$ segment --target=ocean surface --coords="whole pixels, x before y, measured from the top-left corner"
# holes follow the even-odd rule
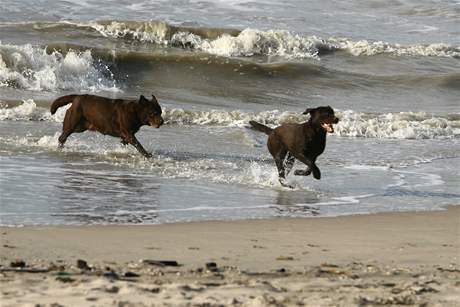
[[[172,1],[118,0],[22,1],[2,0],[0,4],[0,225],[82,224],[143,224],[209,220],[332,216],[397,211],[439,210],[448,205],[460,205],[460,1],[406,0],[285,1],[259,0]],[[152,159],[144,159],[134,148],[121,146],[119,139],[92,132],[71,135],[62,151],[56,147],[66,107],[51,115],[48,108],[55,98],[71,93],[87,93],[128,99],[155,94],[164,110],[165,125],[158,129],[143,127],[137,136],[145,148],[155,154]],[[323,176],[320,181],[307,177],[287,177],[294,189],[282,188],[278,182],[275,166],[266,148],[266,135],[248,129],[248,120],[256,120],[271,126],[308,120],[302,113],[307,107],[331,105],[340,119],[334,133],[328,136],[326,149],[317,162]],[[299,162],[294,168],[304,168]]]

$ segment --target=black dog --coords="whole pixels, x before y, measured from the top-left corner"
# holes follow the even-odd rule
[[[77,132],[83,132],[87,130],[97,131],[103,134],[122,138],[122,144],[132,144],[144,157],[150,157],[153,155],[146,151],[137,139],[135,135],[143,125],[149,125],[158,128],[163,124],[162,109],[154,95],[150,101],[141,95],[139,100],[132,100],[112,99],[104,97],[92,95],[69,95],[57,98],[51,105],[51,114],[55,113],[57,109],[67,104],[71,103],[72,105],[66,112],[63,124],[63,130],[59,140],[59,146],[62,147],[70,134]]]
[[[319,107],[306,110],[303,114],[310,114],[310,118],[307,122],[299,124],[285,124],[273,129],[262,124],[252,121],[249,122],[254,129],[265,133],[269,136],[267,144],[269,151],[275,160],[278,171],[280,183],[286,187],[285,178],[291,170],[296,159],[307,165],[307,170],[296,170],[294,174],[300,176],[307,176],[313,173],[313,177],[319,180],[321,177],[321,172],[315,163],[318,156],[323,153],[326,145],[326,136],[327,132],[334,133],[333,125],[338,123],[339,119],[334,114],[334,110],[328,106],[326,107]]]

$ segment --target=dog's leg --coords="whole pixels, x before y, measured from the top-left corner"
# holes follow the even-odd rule
[[[66,141],[68,137],[72,132],[69,126],[70,120],[71,122],[71,114],[70,110],[67,110],[65,116],[63,123],[63,127],[61,135],[58,137],[59,145],[58,143],[58,148],[63,148],[64,144]]]
[[[284,163],[285,171],[285,176],[289,176],[288,175],[292,169],[293,166],[295,162],[295,157],[291,154],[293,153],[288,152],[287,157]]]
[[[285,178],[286,177],[285,166],[284,160],[288,152],[286,148],[282,142],[275,135],[271,134],[268,139],[268,143],[267,144],[269,151],[273,157],[275,161],[277,168],[279,177],[279,181],[282,186],[288,187],[292,188],[292,186],[288,185]]]
[[[275,157],[275,161],[277,168],[279,177],[285,179],[285,174],[284,161],[284,157],[286,156],[280,156],[282,155]]]
[[[284,151],[280,152],[279,156],[275,157],[275,162],[278,170],[279,180],[280,184],[285,187],[292,188],[294,187],[286,182],[286,177],[289,172],[290,171],[295,160],[295,158],[293,159],[288,156],[288,157],[285,162],[285,158],[287,153],[288,152]],[[286,165],[290,166],[288,167],[290,168],[286,169]]]
[[[294,174],[298,176],[307,176],[311,174],[313,171],[313,177],[318,180],[321,178],[321,173],[319,169],[316,165],[314,161],[312,161],[306,157],[302,154],[300,154],[296,156],[296,158],[308,166],[308,170],[296,170]]]
[[[59,143],[58,148],[62,148],[67,139],[75,130],[78,126],[82,118],[82,115],[80,110],[78,106],[78,104],[75,104],[70,107],[66,112],[65,117],[63,123],[63,130],[61,134],[58,139]]]
[[[277,167],[279,178],[282,185],[285,185],[285,167],[284,162],[287,151],[282,149],[281,149],[273,155],[274,160]]]
[[[313,176],[315,179],[320,180],[321,176],[321,174],[320,170],[313,161],[312,168]]]
[[[143,156],[147,158],[151,158],[152,156],[152,154],[146,151],[134,135],[130,134],[127,135],[127,136],[122,139],[122,143],[125,142],[134,146]]]

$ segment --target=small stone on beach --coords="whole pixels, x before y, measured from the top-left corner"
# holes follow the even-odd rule
[[[140,276],[140,275],[133,272],[127,271],[129,272],[125,272],[123,275],[124,277],[131,278],[136,278]]]
[[[217,264],[214,262],[209,262],[205,264],[207,270],[212,271],[210,272],[214,272],[218,271]]]
[[[102,274],[105,277],[111,279],[119,279],[119,278],[118,274],[112,271],[108,271],[110,272],[106,272]]]
[[[86,261],[81,259],[78,259],[77,262],[77,268],[78,268],[82,270],[89,270],[91,269],[88,265]]]
[[[61,282],[66,283],[74,282],[76,280],[74,279],[69,276],[58,276],[57,275],[56,280]]]
[[[281,261],[290,261],[294,260],[294,257],[290,256],[280,256],[276,258],[276,260]]]
[[[164,266],[172,266],[176,267],[180,265],[179,264],[177,261],[173,260],[155,260],[146,259],[142,260],[142,263],[151,265]]]
[[[26,265],[25,261],[21,260],[15,260],[10,263],[10,266],[14,268],[22,268],[26,266]]]
[[[286,269],[285,268],[281,268],[279,269],[275,272],[282,273],[286,273]]]
[[[118,288],[120,287],[114,286],[110,287],[108,287],[104,289],[106,291],[104,292],[111,293],[118,293],[120,289]]]

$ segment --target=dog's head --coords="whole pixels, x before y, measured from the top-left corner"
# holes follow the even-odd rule
[[[164,121],[161,115],[162,114],[162,110],[155,96],[153,94],[151,100],[146,99],[142,94],[139,99],[139,103],[142,107],[142,122],[151,126],[158,128],[164,123]]]
[[[333,124],[337,124],[340,120],[335,116],[334,111],[330,106],[322,106],[315,108],[309,108],[304,111],[303,114],[310,114],[310,122],[322,128],[327,132],[332,133],[334,132]]]

